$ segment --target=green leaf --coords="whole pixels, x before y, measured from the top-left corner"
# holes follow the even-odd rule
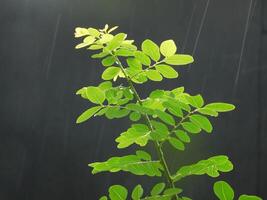
[[[200,108],[204,105],[204,101],[201,95],[200,94],[198,95],[192,96],[186,95],[185,97],[186,99],[190,104],[191,105],[196,108]]]
[[[179,150],[184,151],[185,149],[185,147],[183,143],[179,140],[175,138],[171,137],[168,139],[170,144],[175,148]]]
[[[112,56],[109,56],[105,58],[102,60],[102,65],[106,67],[109,66],[113,65],[115,63],[116,59]]]
[[[108,67],[102,74],[102,79],[105,80],[109,80],[113,79],[117,76],[118,76],[121,70],[119,67]]]
[[[177,48],[175,42],[172,40],[167,40],[163,42],[162,42],[160,46],[160,51],[165,57],[169,57],[175,54],[177,50]]]
[[[202,129],[194,124],[195,123],[189,122],[183,122],[182,124],[181,122],[182,127],[187,131],[194,134],[199,133],[201,130]]]
[[[108,30],[108,34],[109,33],[117,29],[118,27],[119,26],[115,26],[111,28]]]
[[[218,112],[226,112],[231,111],[235,109],[235,106],[231,104],[225,103],[210,103],[211,104],[207,104],[205,107],[205,108]]]
[[[194,60],[192,56],[188,55],[178,54],[174,54],[176,55],[173,55],[164,59],[164,62],[171,65],[186,65],[194,62]]]
[[[233,200],[234,198],[234,192],[232,188],[227,182],[223,181],[218,181],[214,184],[213,188],[214,192],[219,199],[222,200]]]
[[[162,74],[163,76],[163,77],[171,79],[173,78],[177,78],[178,76],[178,72],[174,70],[171,66],[160,64],[162,65],[157,65],[155,66],[156,70]]]
[[[93,28],[88,28],[88,33],[92,36],[97,37],[101,34],[100,33],[97,29]]]
[[[108,81],[105,81],[101,83],[98,85],[98,89],[99,88],[104,91],[108,90],[108,89],[112,88],[112,82]]]
[[[104,34],[99,41],[102,45],[103,44],[110,42],[113,38],[114,36],[110,34]]]
[[[178,117],[183,117],[183,113],[180,106],[179,105],[176,101],[169,99],[167,101],[163,102],[163,106],[168,109],[169,112],[174,115]]]
[[[133,174],[138,175],[156,176],[160,176],[162,175],[161,170],[164,170],[163,169],[159,161],[147,160],[142,159],[137,155],[126,155],[128,156],[118,157],[113,157],[109,159],[105,162],[97,162],[89,164],[89,166],[93,168],[92,174],[96,174],[97,173],[106,171],[113,172],[123,171],[130,172]]]
[[[151,119],[151,123],[154,129],[152,133],[151,132],[151,136],[154,140],[159,141],[165,140],[168,136],[169,132],[168,127],[164,124],[160,122],[152,120]]]
[[[263,199],[257,196],[251,195],[246,195],[245,194],[241,195],[238,199],[239,200],[261,200]]]
[[[174,181],[177,181],[185,177],[192,175],[202,175],[206,174],[211,177],[217,177],[220,175],[219,172],[227,172],[232,171],[233,167],[233,165],[227,156],[221,155],[217,156],[214,156],[206,160],[202,160],[194,164],[186,166],[181,167],[176,173],[176,174],[173,178]]]
[[[103,196],[98,200],[108,200],[107,196]]]
[[[146,71],[145,72],[145,73],[150,80],[155,81],[161,81],[162,80],[162,76],[161,75],[158,71],[154,70],[148,70]]]
[[[121,49],[118,49],[115,53],[116,56],[120,56],[125,57],[134,56],[134,52],[131,50],[123,48],[119,48]]]
[[[88,35],[89,34],[88,29],[79,27],[75,28],[75,36],[76,38]]]
[[[127,58],[127,60],[126,60],[129,67],[133,69],[140,70],[142,70],[142,64],[141,63],[138,59],[134,58]]]
[[[95,38],[91,36],[88,36],[84,38],[83,43],[85,43],[89,45],[93,44],[95,40]]]
[[[158,195],[162,192],[163,192],[164,189],[166,185],[164,184],[166,183],[159,183],[155,185],[152,189],[150,193],[152,196]]]
[[[212,125],[207,117],[197,114],[192,115],[190,117],[190,121],[194,123],[194,124],[198,126],[202,129],[209,133],[211,133],[213,128]]]
[[[127,198],[127,196],[128,192],[126,188],[120,185],[114,185],[110,187],[109,190],[109,196],[111,200],[126,200]]]
[[[100,52],[102,53],[95,54],[90,57],[95,58],[103,58],[107,56],[108,55],[110,55],[106,52]]]
[[[102,108],[101,106],[96,106],[88,109],[84,112],[77,118],[76,123],[81,123],[89,119],[90,118]]]
[[[119,33],[117,34],[116,34],[113,38],[108,44],[106,48],[111,51],[119,47],[124,40],[126,39],[127,35],[124,33]]]
[[[148,39],[144,40],[141,46],[142,51],[152,59],[152,60],[157,61],[160,59],[160,54],[158,45],[156,44],[152,41]]]
[[[164,191],[164,195],[174,195],[178,194],[182,192],[182,189],[178,188],[169,188]]]
[[[215,111],[207,108],[201,108],[196,111],[198,112],[205,115],[216,117],[218,116],[218,112]]]
[[[150,58],[145,54],[144,53],[140,51],[136,51],[134,54],[135,58],[139,60],[143,65],[150,66],[151,62]]]
[[[155,113],[158,117],[159,118],[164,122],[168,124],[173,126],[175,125],[175,121],[173,117],[169,114],[165,112],[161,111],[157,109],[156,108]]]
[[[86,91],[86,95],[88,99],[89,100],[93,103],[97,104],[101,104],[103,103],[105,99],[105,95],[103,91],[97,87],[89,86],[91,87],[87,87]]]
[[[86,47],[90,45],[90,43],[81,43],[77,45],[76,44],[75,49],[78,49]]]
[[[190,142],[190,138],[186,132],[181,130],[176,130],[178,131],[175,131],[176,136],[183,142],[188,143]]]
[[[141,185],[140,184],[136,186],[135,186],[134,190],[133,188],[132,195],[131,196],[133,200],[140,200],[143,195],[144,190],[143,189]]]
[[[131,128],[130,128],[125,132],[124,132],[115,140],[118,144],[118,146],[117,146],[119,149],[128,147],[129,146],[135,143],[136,144],[141,146],[145,146],[147,143],[150,137],[150,131],[148,127],[146,125],[142,124],[133,124]]]
[[[132,121],[136,121],[140,120],[141,116],[141,114],[137,112],[132,112],[129,116],[130,120]]]

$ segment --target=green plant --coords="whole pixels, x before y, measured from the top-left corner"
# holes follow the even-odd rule
[[[165,78],[172,79],[178,77],[178,72],[173,68],[189,64],[194,62],[192,55],[176,54],[177,48],[173,40],[167,40],[158,45],[148,39],[142,42],[141,51],[134,45],[134,41],[126,39],[126,33],[111,34],[117,27],[110,28],[106,25],[103,29],[87,28],[76,28],[75,37],[83,37],[83,42],[77,45],[76,49],[84,48],[98,52],[91,56],[100,60],[105,69],[102,75],[103,82],[97,86],[90,86],[79,89],[76,94],[97,105],[88,109],[78,117],[77,123],[83,122],[94,116],[105,116],[109,119],[120,118],[128,116],[133,123],[129,129],[119,135],[115,140],[119,149],[126,148],[132,145],[143,147],[149,142],[153,142],[158,158],[153,158],[149,153],[143,150],[137,150],[135,154],[118,157],[113,157],[104,162],[96,162],[88,165],[93,168],[92,173],[125,171],[137,175],[164,177],[163,182],[155,185],[149,195],[144,196],[142,185],[137,185],[129,195],[126,188],[120,185],[114,185],[109,188],[109,198],[113,200],[123,200],[131,198],[135,200],[166,200],[175,199],[186,200],[191,199],[182,195],[182,189],[176,187],[176,183],[187,176],[205,174],[211,177],[217,177],[223,172],[228,172],[233,169],[233,165],[226,155],[218,155],[178,169],[176,173],[171,172],[165,158],[163,146],[166,142],[179,151],[184,151],[186,144],[190,142],[192,136],[203,131],[211,134],[213,127],[208,117],[217,117],[219,113],[234,110],[234,105],[220,102],[205,104],[201,94],[191,95],[185,92],[182,86],[169,91],[157,89],[151,92],[147,98],[140,98],[134,84],[142,84],[148,81],[161,81]],[[219,181],[214,187],[215,193],[219,199],[232,199],[220,194],[221,185]],[[113,85],[119,79],[124,79],[118,85]],[[106,195],[99,200],[108,199]],[[255,196],[249,199],[257,199]]]

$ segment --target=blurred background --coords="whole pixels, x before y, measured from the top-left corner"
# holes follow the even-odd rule
[[[234,171],[223,175],[216,179],[208,177],[191,177],[184,180],[178,185],[185,188],[185,194],[194,199],[215,199],[212,190],[214,180],[228,180],[235,189],[237,196],[242,193],[257,194],[267,199],[267,135],[267,95],[266,91],[267,79],[267,3],[263,0],[130,0],[0,0],[0,7],[0,140],[0,200],[83,200],[94,199],[107,192],[108,187],[113,184],[121,184],[131,188],[140,182],[148,191],[156,180],[145,177],[138,177],[125,173],[91,175],[91,170],[86,164],[96,161],[102,161],[114,155],[125,155],[135,149],[117,150],[114,140],[116,136],[128,128],[130,123],[128,119],[110,121],[104,118],[95,118],[80,125],[75,124],[76,117],[91,105],[75,95],[75,91],[83,86],[98,85],[101,81],[100,77],[103,70],[99,61],[90,59],[90,52],[83,50],[78,51],[73,48],[78,43],[73,34],[76,26],[101,28],[106,24],[121,26],[120,31],[126,33],[139,44],[148,37],[158,43],[171,38],[176,41],[180,53],[192,54],[196,62],[189,67],[179,67],[180,77],[174,80],[165,80],[159,84],[150,82],[137,88],[144,98],[154,88],[170,89],[180,86],[185,86],[187,91],[193,94],[201,93],[207,102],[222,101],[233,103],[237,106],[236,110],[213,120],[214,132],[210,135],[204,133],[194,137],[184,154],[174,153],[170,148],[166,147],[171,156],[168,160],[173,171],[183,164],[190,164],[217,154],[227,154],[235,165]]]

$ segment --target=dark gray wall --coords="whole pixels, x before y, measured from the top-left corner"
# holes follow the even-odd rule
[[[230,181],[237,193],[256,193],[266,198],[267,175],[265,170],[267,166],[266,107],[267,97],[266,93],[267,75],[266,71],[267,61],[266,57],[267,51],[267,7],[258,0],[160,0],[133,1],[126,0],[0,0],[0,85],[1,89],[0,108],[0,199],[7,200],[59,200],[78,200],[95,199],[105,192],[110,184],[123,184],[129,187],[141,182],[148,187],[154,182],[148,178],[136,177],[124,173],[91,175],[87,163],[99,160],[104,160],[113,155],[124,155],[131,150],[117,151],[114,138],[129,126],[128,120],[109,121],[103,118],[96,118],[81,125],[75,125],[75,118],[90,105],[74,95],[75,90],[85,85],[97,85],[100,81],[101,67],[98,61],[89,59],[89,52],[77,51],[73,49],[77,42],[73,37],[74,27],[79,26],[101,27],[105,24],[119,25],[121,31],[125,32],[139,44],[148,37],[157,42],[172,38],[178,43],[179,51],[195,55],[195,63],[191,67],[181,68],[179,80],[167,80],[160,84],[150,83],[138,88],[143,96],[156,87],[170,89],[183,84],[192,95],[201,91],[207,102],[220,100],[234,103],[238,106],[235,111],[214,120],[214,131],[212,135],[202,134],[195,138],[185,154],[178,154],[168,159],[173,169],[178,165],[186,164],[218,154],[227,154],[235,164],[235,171],[220,178]],[[215,199],[211,191],[213,179],[205,177],[192,177],[182,182],[186,193],[194,199]],[[249,12],[249,23],[246,24]]]

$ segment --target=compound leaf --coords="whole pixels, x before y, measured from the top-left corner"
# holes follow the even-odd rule
[[[173,178],[174,178],[174,181],[177,181],[187,176],[194,175],[202,175],[206,174],[211,177],[217,177],[220,175],[219,172],[228,172],[232,170],[233,169],[233,165],[226,155],[220,155],[219,156],[215,156],[210,158],[206,160],[202,160],[198,162],[195,164],[190,165],[181,167]]]
[[[124,132],[114,141],[118,142],[117,148],[125,148],[135,143],[136,144],[141,146],[145,146],[147,143],[150,137],[150,131],[148,127],[146,125],[142,124],[133,124],[131,128],[130,128],[125,132]]]
[[[162,167],[159,161],[147,160],[142,159],[137,155],[126,155],[128,156],[118,157],[113,157],[104,162],[97,162],[89,164],[89,166],[93,168],[93,169],[92,173],[95,174],[101,172],[107,171],[112,172],[124,171],[129,172],[136,175],[158,176],[159,176],[163,175],[161,174]]]

